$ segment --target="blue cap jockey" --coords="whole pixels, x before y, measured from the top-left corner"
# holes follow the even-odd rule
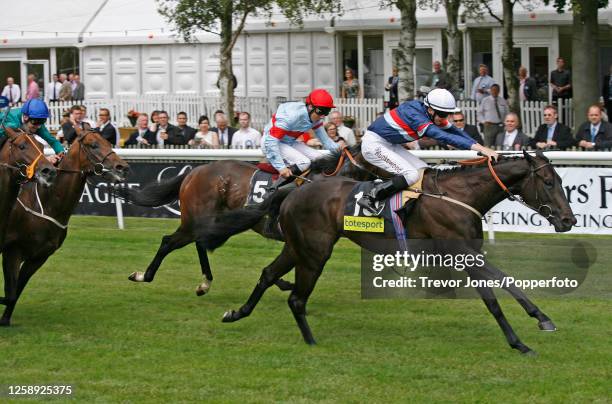
[[[428,93],[423,102],[414,100],[404,102],[396,108],[388,111],[369,126],[362,139],[362,154],[367,161],[396,176],[374,187],[371,192],[359,200],[359,205],[372,212],[377,213],[376,202],[384,199],[414,184],[419,178],[419,170],[428,165],[409,151],[402,145],[416,141],[425,135],[445,145],[447,144],[459,149],[479,151],[485,155],[497,158],[497,154],[492,150],[480,145],[462,131],[453,126],[447,119],[449,114],[458,111],[454,96],[446,89],[435,89]]]

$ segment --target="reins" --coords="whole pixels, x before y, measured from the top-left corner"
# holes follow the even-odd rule
[[[364,167],[357,162],[355,158],[350,151],[348,147],[344,147],[342,150],[336,166],[332,173],[327,173],[323,172],[323,175],[326,177],[336,176],[340,171],[346,160],[347,159],[356,167],[368,173],[379,180],[381,177],[372,171]]]

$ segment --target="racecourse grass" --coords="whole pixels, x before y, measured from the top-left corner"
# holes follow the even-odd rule
[[[236,237],[210,257],[215,277],[209,296],[197,297],[194,292],[201,276],[194,245],[169,255],[151,284],[136,284],[126,280],[131,271],[144,270],[157,249],[161,236],[175,230],[177,220],[126,219],[126,231],[117,230],[113,218],[73,217],[65,244],[32,279],[13,316],[13,327],[0,330],[0,385],[15,384],[72,384],[77,402],[311,402],[607,402],[611,401],[612,326],[612,301],[601,298],[580,299],[540,298],[535,301],[560,327],[557,333],[543,333],[513,300],[505,299],[501,303],[512,325],[525,343],[538,352],[538,357],[524,357],[508,347],[497,325],[480,300],[360,300],[359,248],[341,239],[308,304],[309,318],[318,346],[305,346],[287,305],[287,293],[271,287],[251,317],[229,325],[220,322],[223,312],[244,303],[263,269],[279,252],[281,244],[265,240],[253,232]]]

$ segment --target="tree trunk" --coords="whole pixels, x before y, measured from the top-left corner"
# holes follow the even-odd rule
[[[459,0],[444,0],[444,4],[446,10],[448,27],[445,31],[448,45],[448,50],[445,64],[447,73],[452,85],[452,91],[454,95],[458,92],[461,72],[460,58],[462,42],[462,37],[461,33],[458,29],[458,22],[460,2]]]
[[[399,71],[398,97],[400,103],[413,98],[415,93],[414,70],[415,43],[417,26],[416,14],[417,6],[417,0],[398,0],[396,4],[401,13],[401,26],[400,37],[397,54],[398,58],[397,66]]]
[[[519,81],[515,69],[515,64],[513,48],[514,48],[513,35],[513,9],[516,2],[509,0],[503,0],[503,41],[502,60],[504,76],[504,80],[508,94],[508,104],[510,111],[517,113],[520,117]]]
[[[572,74],[574,121],[575,128],[585,120],[588,107],[599,100],[598,76],[599,48],[597,44],[599,30],[597,17],[598,11],[598,2],[591,0],[577,0],[573,8]]]
[[[233,50],[232,36],[233,4],[231,0],[224,1],[224,9],[223,16],[221,20],[221,36],[220,59],[220,69],[218,81],[218,85],[220,90],[221,105],[221,109],[226,112],[229,125],[233,125],[234,121],[234,85],[232,59],[232,48]]]

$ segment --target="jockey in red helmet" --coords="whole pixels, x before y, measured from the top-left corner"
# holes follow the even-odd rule
[[[325,89],[314,89],[306,98],[305,102],[288,102],[281,104],[269,123],[265,126],[262,144],[262,149],[271,165],[278,170],[284,181],[275,185],[276,188],[292,181],[294,176],[299,175],[309,168],[311,161],[324,155],[328,152],[313,149],[301,142],[297,142],[297,138],[305,134],[312,129],[325,150],[336,150],[338,146],[329,137],[323,127],[323,120],[334,107],[333,98]]]

